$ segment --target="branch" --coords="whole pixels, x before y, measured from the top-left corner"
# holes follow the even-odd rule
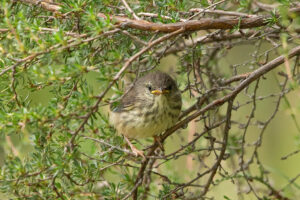
[[[54,3],[41,0],[19,0],[19,1],[29,4],[36,5],[40,5],[43,9],[53,12],[57,12],[62,8],[58,5]]]
[[[224,30],[227,29],[231,29],[237,26],[241,29],[247,28],[251,28],[263,26],[267,24],[267,20],[270,16],[260,16],[249,18],[223,18],[215,19],[203,18],[199,20],[192,20],[184,22],[180,22],[167,24],[163,24],[150,22],[143,20],[133,20],[126,17],[114,16],[110,16],[110,19],[118,24],[122,24],[123,27],[131,28],[140,30],[145,31],[156,31],[168,33],[173,32],[182,28],[183,28],[187,31],[207,30],[210,29],[220,29]],[[107,19],[106,15],[102,13],[98,13],[97,17]]]

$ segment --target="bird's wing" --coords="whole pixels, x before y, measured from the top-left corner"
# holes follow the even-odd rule
[[[133,88],[131,90],[126,93],[117,105],[111,105],[111,107],[110,109],[114,112],[120,112],[129,111],[133,109],[136,101],[136,93]]]

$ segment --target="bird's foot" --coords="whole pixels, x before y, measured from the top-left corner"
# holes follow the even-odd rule
[[[145,156],[143,151],[139,150],[133,146],[132,145],[131,149],[133,153],[134,153],[136,157],[141,156],[144,160],[145,158]]]
[[[140,150],[139,150],[130,142],[128,138],[124,136],[124,137],[126,141],[130,147],[133,153],[136,157],[140,156],[144,159],[145,159],[144,152]]]

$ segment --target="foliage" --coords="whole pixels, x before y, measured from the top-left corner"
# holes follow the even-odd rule
[[[291,49],[299,46],[300,11],[289,11],[295,7],[299,9],[297,1],[279,1],[275,6],[253,1],[177,1],[173,0],[141,1],[127,1],[134,14],[122,1],[102,0],[90,0],[38,1],[28,0],[14,1],[2,0],[0,4],[0,137],[3,161],[0,173],[0,191],[4,196],[21,199],[131,199],[199,199],[214,196],[213,190],[220,185],[235,181],[239,196],[247,196],[247,191],[243,191],[242,186],[248,187],[253,195],[262,199],[294,199],[300,193],[294,192],[297,185],[293,179],[288,179],[288,186],[281,191],[270,183],[266,167],[260,158],[259,149],[262,145],[265,129],[278,112],[281,101],[287,105],[294,125],[299,128],[294,109],[285,94],[299,90],[299,53],[289,54]],[[156,68],[160,68],[175,75],[183,95],[185,106],[175,135],[171,129],[162,136],[167,143],[167,152],[161,152],[151,138],[136,144],[140,149],[145,148],[148,156],[146,160],[132,156],[122,138],[108,122],[108,104],[116,104],[126,85],[124,81],[146,73]],[[158,24],[184,23],[189,20],[207,18],[212,20],[227,16],[230,10],[232,18],[237,19],[237,23],[227,30],[221,29],[164,33],[159,31],[153,32],[130,27],[130,23],[121,23],[113,16],[122,15],[136,21],[135,14],[140,13],[139,18]],[[260,90],[270,72],[266,71],[253,79],[248,75],[267,65],[277,54],[284,54],[284,63],[273,87],[278,89],[270,94]],[[243,44],[253,45],[255,50],[250,60],[222,68],[222,63],[232,49]],[[274,108],[262,117],[257,114],[259,102],[268,102],[269,97],[275,102]],[[258,16],[265,16],[262,25],[243,28],[243,20]],[[176,64],[172,67],[160,67],[160,62],[171,54],[176,56]],[[257,131],[255,142],[246,137],[251,127]],[[189,124],[190,139],[182,135],[188,131],[182,128]],[[236,199],[226,194],[220,194],[225,199]],[[194,12],[191,8],[201,8],[206,10]],[[171,135],[182,140],[179,145]],[[194,164],[183,164],[187,158]],[[240,81],[249,81],[244,88]],[[263,46],[269,46],[268,50],[263,50]],[[277,62],[272,69],[282,63]],[[107,17],[100,17],[99,12]],[[186,170],[189,166],[194,170]],[[230,98],[224,99],[228,94]],[[162,39],[156,43],[150,43]]]

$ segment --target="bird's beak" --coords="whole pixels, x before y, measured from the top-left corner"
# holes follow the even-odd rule
[[[152,94],[157,95],[165,94],[169,93],[169,90],[165,90],[160,88],[160,89],[155,90],[151,91]]]

